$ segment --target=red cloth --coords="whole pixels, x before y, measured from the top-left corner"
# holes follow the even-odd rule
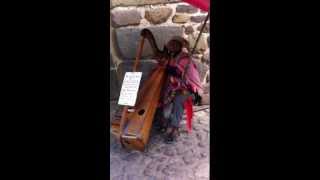
[[[204,11],[208,12],[209,10],[210,4],[210,0],[183,0],[183,1],[188,3],[198,8],[199,8]]]
[[[191,133],[192,127],[192,121],[193,111],[192,98],[191,96],[184,102],[184,106],[186,113],[187,124],[185,125],[187,125],[187,129],[189,133]]]

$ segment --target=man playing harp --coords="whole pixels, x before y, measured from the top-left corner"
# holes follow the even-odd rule
[[[201,85],[198,71],[196,66],[192,60],[189,53],[189,44],[186,40],[181,37],[173,37],[165,46],[163,51],[162,56],[158,57],[159,63],[166,66],[168,78],[163,88],[160,102],[157,113],[158,125],[157,129],[164,134],[165,140],[168,143],[172,143],[176,138],[184,112],[186,112],[187,122],[187,128],[190,133],[191,129],[191,122],[193,113],[192,109],[192,105],[200,102],[201,100],[200,94],[202,93],[202,89]],[[150,43],[154,46],[156,43]]]

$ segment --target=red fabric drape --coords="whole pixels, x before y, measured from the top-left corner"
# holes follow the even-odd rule
[[[193,110],[192,97],[189,97],[184,103],[184,107],[186,112],[187,128],[188,132],[191,133],[192,128],[192,124]]]
[[[210,0],[183,0],[183,1],[188,3],[204,11],[208,12],[210,8]]]

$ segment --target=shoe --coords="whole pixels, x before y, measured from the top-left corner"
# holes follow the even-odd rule
[[[167,128],[163,126],[160,126],[156,128],[157,131],[161,133],[165,133],[167,130]]]
[[[170,135],[166,136],[165,141],[166,144],[172,144],[174,142],[174,138],[172,134],[168,134]]]
[[[165,143],[170,144],[172,144],[176,139],[179,134],[178,128],[173,128],[173,130],[169,133],[166,134],[165,139]]]
[[[162,120],[160,120],[158,126],[157,124],[156,130],[161,133],[165,133],[167,130],[167,124]]]

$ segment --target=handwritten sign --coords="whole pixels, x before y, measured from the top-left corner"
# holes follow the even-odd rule
[[[118,103],[119,105],[134,106],[136,102],[138,90],[139,89],[140,81],[142,76],[142,72],[126,72],[126,73],[124,77],[123,83],[121,88],[120,95]]]

